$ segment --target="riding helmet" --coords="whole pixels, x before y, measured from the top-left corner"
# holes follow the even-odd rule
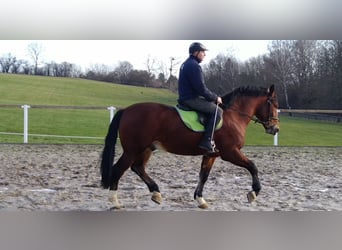
[[[207,51],[208,49],[202,44],[198,42],[195,42],[191,44],[189,48],[189,54],[192,54],[197,51]]]

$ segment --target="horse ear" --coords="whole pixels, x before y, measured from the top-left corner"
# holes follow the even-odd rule
[[[275,89],[274,84],[272,84],[269,89],[269,94],[272,95],[274,91],[274,87]]]

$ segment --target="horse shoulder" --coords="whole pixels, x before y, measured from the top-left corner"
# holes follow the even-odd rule
[[[218,132],[219,137],[223,138],[224,143],[232,145],[230,144],[238,145],[242,147],[245,141],[246,127],[234,114],[230,113],[227,113],[223,115],[223,125],[221,129]]]

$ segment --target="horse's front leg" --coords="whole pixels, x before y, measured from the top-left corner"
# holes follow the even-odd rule
[[[256,197],[259,193],[261,189],[261,185],[258,176],[258,170],[255,164],[251,161],[250,162],[247,168],[247,169],[250,173],[252,177],[252,191],[248,192],[247,195],[248,202],[251,203],[256,200]]]
[[[202,194],[204,185],[206,182],[208,178],[210,171],[211,170],[216,158],[216,157],[203,156],[202,160],[200,173],[199,176],[199,181],[194,194],[194,198],[198,203],[198,207],[204,209],[208,208],[208,205],[204,198]]]
[[[252,202],[255,200],[261,189],[261,186],[258,175],[258,170],[255,164],[250,160],[238,149],[228,152],[222,152],[221,156],[223,160],[225,160],[242,167],[248,170],[251,175],[252,179],[252,191],[251,191],[247,194],[248,202]]]

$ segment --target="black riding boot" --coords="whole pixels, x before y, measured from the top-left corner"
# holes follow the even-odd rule
[[[200,143],[198,146],[202,149],[206,150],[208,152],[206,153],[211,153],[218,152],[218,150],[215,150],[214,144],[213,146],[211,140],[211,139],[213,128],[215,129],[214,126],[215,125],[215,128],[219,121],[219,120],[218,116],[215,124],[215,116],[216,115],[211,115],[208,119],[205,125],[205,131]]]

